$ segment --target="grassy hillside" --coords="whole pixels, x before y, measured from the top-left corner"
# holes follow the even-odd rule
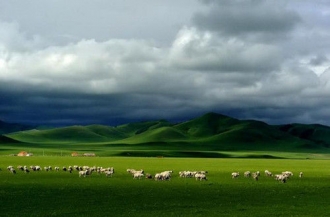
[[[109,141],[106,137],[96,133],[86,127],[80,126],[71,126],[69,127],[58,128],[47,130],[33,130],[25,131],[9,134],[8,137],[25,142],[31,142],[29,143],[40,142],[100,142]]]
[[[281,125],[277,127],[282,131],[290,134],[301,139],[311,141],[315,144],[320,146],[329,148],[330,146],[330,127],[322,125],[316,124],[307,125],[301,124],[289,124],[285,125]]]
[[[20,141],[13,139],[3,135],[0,135],[0,144],[4,143],[9,144],[14,144],[21,143]]]
[[[204,137],[212,136],[218,134],[231,130],[232,126],[240,123],[240,121],[236,119],[226,116],[214,113],[208,113],[196,119],[195,119],[176,125],[175,128],[189,135],[197,138]]]
[[[99,125],[79,126],[74,126],[42,130],[34,130],[22,131],[5,135],[12,140],[19,141],[31,148],[37,147],[54,148],[54,150],[59,148],[71,151],[77,150],[92,151],[105,154],[113,155],[115,150],[118,156],[124,155],[148,156],[152,155],[181,156],[195,156],[197,151],[202,156],[219,156],[219,151],[243,151],[310,152],[330,153],[330,128],[322,125],[303,125],[299,124],[276,126],[269,125],[263,122],[252,120],[240,120],[219,114],[213,113],[208,113],[200,117],[178,124],[172,124],[166,121],[156,121],[132,123],[122,125],[114,127]]]

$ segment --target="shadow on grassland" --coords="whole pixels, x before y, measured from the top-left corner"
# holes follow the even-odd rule
[[[257,155],[259,154],[241,155],[235,155],[227,154],[216,152],[191,151],[122,151],[120,152],[116,152],[111,154],[111,156],[126,157],[167,157],[200,158],[247,158],[256,159],[286,159],[285,157],[281,157],[277,156],[263,154]]]
[[[233,157],[232,155],[214,152],[208,152],[188,151],[169,151],[171,152],[165,151],[124,151],[122,152],[118,152],[111,155],[114,156],[123,156],[128,157],[126,156],[135,157],[178,157],[197,158],[229,158]]]

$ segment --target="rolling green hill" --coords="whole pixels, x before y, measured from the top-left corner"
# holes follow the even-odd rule
[[[330,146],[330,127],[318,124],[305,125],[303,124],[289,124],[285,125],[281,125],[277,127],[282,131],[290,134],[301,139],[308,140],[314,142],[315,144],[320,146],[329,148]],[[313,146],[310,147],[313,148]]]
[[[240,120],[216,113],[208,113],[204,115],[188,121],[177,124],[172,124],[164,120],[134,123],[130,123],[114,127],[101,125],[75,126],[41,130],[29,130],[6,134],[6,138],[24,143],[49,145],[54,144],[61,144],[71,148],[72,144],[82,145],[85,147],[93,147],[101,150],[106,149],[117,149],[144,150],[177,150],[212,151],[284,151],[305,152],[313,150],[321,152],[330,152],[330,127],[319,125],[309,125],[297,124],[274,126],[260,121],[250,120]]]

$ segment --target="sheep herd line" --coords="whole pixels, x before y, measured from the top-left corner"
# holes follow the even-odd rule
[[[86,166],[77,166],[77,165],[65,167],[65,166],[61,168],[57,166],[53,167],[49,166],[42,167],[37,165],[35,166],[33,165],[28,167],[19,165],[15,168],[14,166],[8,166],[7,169],[10,173],[14,174],[18,173],[15,171],[17,170],[27,174],[31,172],[31,171],[38,172],[43,170],[47,172],[52,171],[62,171],[72,173],[75,171],[78,173],[79,177],[86,177],[91,175],[96,172],[98,175],[105,174],[106,177],[112,177],[115,172],[114,167],[107,167],[107,168],[92,166],[94,167]],[[173,172],[172,170],[165,171],[157,173],[153,176],[153,175],[149,173],[145,173],[143,169],[138,170],[132,169],[125,170],[135,179],[139,179],[143,178],[148,179],[153,179],[158,181],[165,180],[170,180],[172,176]],[[184,178],[194,178],[200,181],[207,180],[206,174],[209,173],[206,171],[179,171],[179,177]],[[282,183],[286,183],[289,178],[293,176],[293,173],[290,171],[285,171],[279,174],[273,174],[268,170],[264,171],[266,177],[274,177],[278,181]],[[258,171],[254,172],[246,171],[245,170],[244,175],[245,178],[252,178],[256,181],[258,181],[260,176],[260,172]],[[236,179],[240,176],[240,172],[232,172],[231,175],[232,179]],[[303,178],[303,172],[299,172],[299,178]]]

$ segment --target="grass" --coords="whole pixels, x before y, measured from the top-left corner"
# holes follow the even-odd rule
[[[325,126],[311,125],[307,125],[273,126],[259,121],[247,120],[239,120],[218,114],[214,113],[209,113],[197,118],[178,124],[171,124],[165,121],[157,121],[130,123],[115,127],[104,126],[100,125],[78,126],[73,126],[41,130],[32,130],[9,133],[0,138],[0,143],[9,143],[13,144],[21,142],[20,146],[28,145],[52,148],[55,146],[68,150],[75,151],[69,147],[85,145],[92,147],[104,145],[108,148],[111,146],[120,146],[126,148],[130,146],[137,151],[141,151],[140,147],[151,145],[149,150],[159,150],[152,148],[157,144],[164,145],[166,150],[178,150],[178,146],[183,150],[216,151],[255,151],[259,150],[270,151],[313,152],[326,153],[330,153],[328,141],[330,141],[329,136],[330,128]]]
[[[2,156],[0,164],[0,199],[1,203],[0,216],[267,216],[323,216],[328,215],[330,195],[329,178],[330,174],[329,161],[325,160],[254,159],[166,158],[141,158],[107,157],[86,158],[80,157],[8,157]],[[77,173],[57,172],[33,172],[26,174],[19,172],[14,176],[4,169],[9,165],[15,166],[19,165],[62,166],[76,165],[101,166],[105,167],[112,166],[116,169],[113,178],[107,178],[102,175],[93,174],[86,178],[79,178]],[[174,170],[172,181],[135,180],[126,172],[127,168],[143,169],[152,174],[165,170]],[[208,181],[202,182],[191,179],[178,178],[179,170],[208,170]],[[263,175],[265,169],[278,173],[285,170],[291,170],[295,175],[285,185]],[[243,177],[233,180],[230,175],[232,171],[238,171],[242,174],[246,170],[255,171],[259,170],[263,173],[258,182]],[[306,176],[300,179],[296,176],[301,170]]]

